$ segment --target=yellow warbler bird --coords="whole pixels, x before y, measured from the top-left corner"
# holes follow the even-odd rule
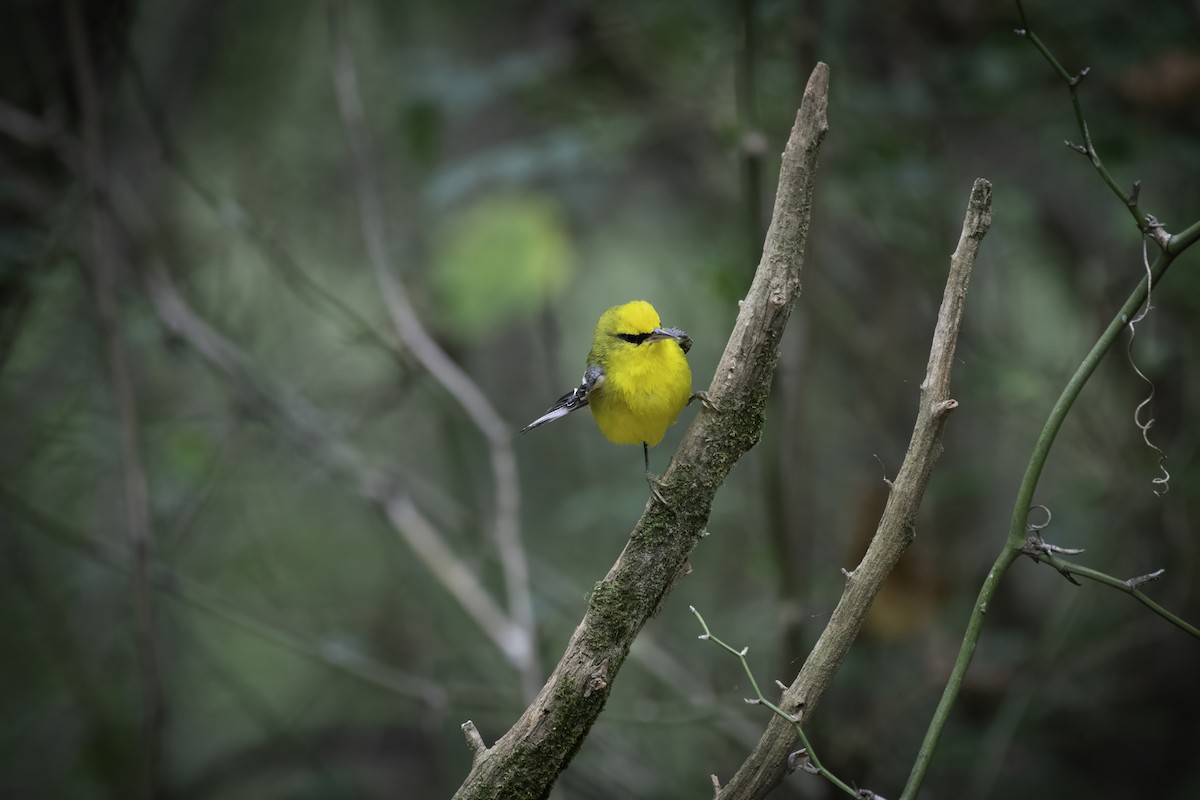
[[[589,406],[601,431],[610,441],[620,444],[642,443],[647,477],[655,494],[659,498],[649,471],[648,447],[659,444],[668,428],[692,398],[690,369],[686,355],[692,344],[690,337],[682,330],[662,327],[659,315],[647,301],[634,301],[608,309],[600,318],[595,329],[585,371],[579,386],[562,396],[547,412],[524,428],[522,433],[561,418],[582,407]]]

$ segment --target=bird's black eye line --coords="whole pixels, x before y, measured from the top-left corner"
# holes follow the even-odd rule
[[[635,345],[639,345],[648,339],[651,333],[641,333],[637,334],[623,333],[617,333],[613,336]]]

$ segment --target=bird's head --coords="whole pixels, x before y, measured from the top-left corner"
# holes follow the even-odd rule
[[[683,331],[677,328],[663,328],[657,312],[650,303],[638,300],[611,308],[602,315],[597,325],[593,345],[593,352],[612,352],[650,345],[656,342],[667,340],[674,340],[686,354],[692,343],[690,337]]]

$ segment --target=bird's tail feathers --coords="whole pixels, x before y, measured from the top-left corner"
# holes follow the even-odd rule
[[[520,433],[524,433],[565,416],[575,409],[574,408],[561,406],[552,409],[528,425],[521,429]]]

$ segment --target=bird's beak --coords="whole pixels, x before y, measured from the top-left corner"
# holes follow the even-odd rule
[[[646,341],[651,342],[668,339],[675,340],[685,353],[689,350],[692,344],[691,338],[683,331],[677,328],[660,328],[654,328],[652,333],[647,337]]]

